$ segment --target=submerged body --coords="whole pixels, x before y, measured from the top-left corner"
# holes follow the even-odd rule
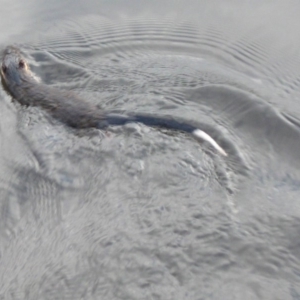
[[[80,98],[71,92],[60,90],[38,82],[30,70],[29,66],[21,53],[19,49],[10,46],[5,49],[2,62],[1,71],[1,79],[4,87],[10,95],[22,105],[31,106],[39,106],[48,111],[53,117],[66,124],[72,127],[79,128],[97,128],[101,129],[111,125],[123,125],[130,122],[139,122],[152,127],[159,127],[187,132],[196,138],[204,140],[208,142],[222,155],[227,156],[226,152],[218,144],[211,136],[196,127],[185,122],[178,121],[171,118],[157,117],[145,114],[139,114],[117,115],[104,112],[94,105]]]

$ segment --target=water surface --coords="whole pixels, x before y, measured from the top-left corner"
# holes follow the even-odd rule
[[[212,135],[228,152],[228,158],[221,157],[205,143],[199,143],[183,133],[155,129],[139,124],[132,124],[107,130],[74,130],[54,120],[39,108],[25,108],[11,102],[9,97],[1,88],[0,97],[0,165],[0,265],[0,296],[6,299],[300,299],[299,228],[300,153],[299,56],[299,3],[295,1],[134,1],[60,1],[42,2],[2,1],[1,20],[2,33],[0,40],[1,49],[10,44],[21,46],[35,73],[47,84],[73,91],[105,110],[132,111],[172,116],[198,125]]]

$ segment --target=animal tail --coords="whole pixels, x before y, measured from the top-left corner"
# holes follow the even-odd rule
[[[148,115],[138,114],[123,115],[115,114],[107,114],[98,124],[98,128],[101,129],[105,128],[111,125],[119,126],[124,125],[128,123],[141,123],[148,126],[153,127],[159,127],[167,129],[171,129],[186,132],[190,134],[197,139],[202,141],[206,141],[221,154],[224,156],[227,156],[227,154],[223,148],[209,135],[195,126],[170,118],[158,117]]]

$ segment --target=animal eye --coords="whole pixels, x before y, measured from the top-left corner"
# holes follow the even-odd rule
[[[4,65],[3,64],[2,69],[3,73],[6,73],[7,69],[8,68]]]
[[[24,68],[25,66],[25,62],[22,60],[20,60],[19,63],[19,68]]]

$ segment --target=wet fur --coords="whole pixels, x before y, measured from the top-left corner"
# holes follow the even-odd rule
[[[93,127],[101,129],[111,125],[123,125],[130,122],[139,122],[152,127],[160,127],[182,131],[189,133],[199,140],[205,140],[222,155],[227,156],[226,152],[222,149],[214,139],[206,133],[193,125],[171,118],[160,117],[144,114],[137,114],[119,115],[106,113],[102,111],[94,105],[80,98],[72,92],[57,89],[38,82],[30,70],[29,66],[19,49],[14,47],[8,47],[4,50],[1,71],[1,80],[6,91],[16,100],[22,105],[31,106],[39,106],[48,111],[53,117],[70,126],[76,128],[89,128]]]

